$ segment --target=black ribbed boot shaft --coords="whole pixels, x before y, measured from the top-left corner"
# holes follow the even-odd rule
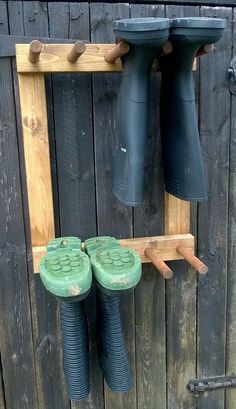
[[[110,389],[116,392],[128,392],[133,386],[127,351],[125,345],[120,314],[119,299],[118,295],[108,295],[101,287],[97,287],[97,309],[99,338],[100,342],[99,349],[100,364],[103,372],[103,375]]]
[[[63,363],[68,395],[69,399],[78,401],[84,399],[88,396],[90,387],[89,384],[89,355],[88,332],[87,324],[83,301],[75,302],[61,301],[61,328],[62,334],[63,356]]]

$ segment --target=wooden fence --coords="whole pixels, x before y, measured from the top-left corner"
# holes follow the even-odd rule
[[[0,1],[0,34],[39,36],[82,39],[97,43],[106,43],[114,41],[112,21],[118,18],[145,16],[216,16],[226,18],[227,22],[224,38],[217,44],[215,52],[206,57],[201,57],[196,74],[196,97],[203,154],[207,173],[209,200],[192,209],[192,231],[198,236],[198,254],[209,267],[208,275],[199,277],[182,262],[173,262],[174,278],[166,283],[150,265],[145,265],[141,282],[135,291],[122,298],[125,334],[136,388],[127,394],[114,394],[104,385],[96,354],[96,311],[93,291],[87,302],[90,333],[91,365],[91,393],[88,400],[78,404],[67,401],[62,368],[59,317],[57,301],[44,290],[39,277],[32,274],[26,190],[15,59],[0,58],[0,301],[0,409],[212,409],[236,409],[236,391],[216,391],[195,399],[186,389],[187,380],[196,377],[236,373],[236,154],[236,97],[230,93],[228,70],[231,59],[236,52],[235,22],[236,12],[230,5],[231,1],[224,8],[221,0],[215,1],[217,7],[193,5],[196,1],[187,1],[188,5],[153,4],[97,3],[18,1]],[[154,73],[152,77],[152,95],[149,157],[147,163],[145,197],[143,205],[133,210],[120,204],[112,195],[110,185],[110,153],[115,121],[114,105],[119,87],[120,74],[56,74],[47,78],[47,96],[56,228],[57,235],[77,235],[82,239],[98,235],[113,235],[119,238],[163,234],[164,191],[160,147],[159,112],[160,74]]]

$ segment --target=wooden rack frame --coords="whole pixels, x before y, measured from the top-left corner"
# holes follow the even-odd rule
[[[23,44],[17,44],[16,49],[16,56],[20,98],[27,184],[32,247],[34,271],[38,272],[40,260],[46,251],[46,246],[49,241],[55,238],[54,218],[51,177],[49,147],[46,99],[44,73],[67,72],[89,73],[102,72],[118,72],[122,70],[121,59],[117,59],[112,63],[108,63],[104,56],[114,48],[114,44],[86,44],[85,50],[80,51],[72,50],[73,45],[64,45],[52,44],[41,47]],[[182,201],[166,193],[165,200],[165,236],[138,238],[120,240],[120,244],[125,247],[131,247],[139,253],[143,263],[151,261],[144,255],[147,247],[156,249],[162,260],[175,260],[185,258],[176,250],[178,246],[184,246],[194,255],[194,237],[189,233],[190,227],[190,206],[189,202]],[[73,62],[68,61],[68,54],[73,55]]]

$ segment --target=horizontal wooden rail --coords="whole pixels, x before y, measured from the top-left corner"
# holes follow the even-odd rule
[[[20,73],[26,73],[39,72],[43,73],[70,72],[118,72],[122,71],[122,66],[120,58],[111,64],[105,60],[105,56],[115,47],[115,44],[86,44],[86,49],[77,61],[72,63],[68,61],[67,57],[74,45],[68,44],[48,44],[43,46],[38,62],[31,63],[29,60],[29,44],[16,44],[16,51],[17,71]],[[196,63],[192,69],[196,69]]]
[[[190,234],[181,234],[179,235],[172,235],[158,236],[148,237],[129,239],[124,239],[120,240],[120,245],[123,247],[131,248],[137,252],[140,255],[142,263],[148,263],[152,261],[146,257],[145,252],[146,248],[154,248],[163,261],[184,259],[184,257],[175,250],[179,246],[184,246],[194,255],[194,236]],[[42,258],[46,253],[46,247],[42,246],[43,247],[33,247],[33,260],[34,272],[38,273],[39,269],[39,265]]]

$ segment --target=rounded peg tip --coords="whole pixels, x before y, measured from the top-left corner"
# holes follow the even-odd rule
[[[167,41],[162,48],[162,52],[161,55],[165,55],[169,54],[173,51],[173,47],[170,41]]]
[[[215,49],[215,45],[213,44],[207,44],[203,46],[202,46],[197,53],[198,58],[200,56],[206,55],[214,51]]]
[[[116,45],[109,51],[105,54],[105,61],[109,63],[114,63],[117,59],[122,57],[128,53],[130,49],[130,45],[127,43],[122,41]]]
[[[206,274],[208,271],[208,267],[200,260],[185,247],[183,246],[179,246],[175,249],[198,273],[202,274]]]
[[[160,273],[163,277],[165,279],[169,279],[173,277],[173,273],[172,271],[162,259],[160,258],[158,253],[156,249],[152,248],[148,248],[145,250],[145,254],[148,259],[151,260],[152,263]]]
[[[28,58],[30,62],[35,63],[39,61],[40,54],[42,50],[43,46],[40,41],[36,40],[34,40],[30,43],[29,50],[29,54]]]
[[[73,46],[71,50],[68,54],[67,56],[67,60],[72,63],[75,63],[78,59],[84,52],[86,50],[86,46],[84,42],[80,41],[77,41]]]

